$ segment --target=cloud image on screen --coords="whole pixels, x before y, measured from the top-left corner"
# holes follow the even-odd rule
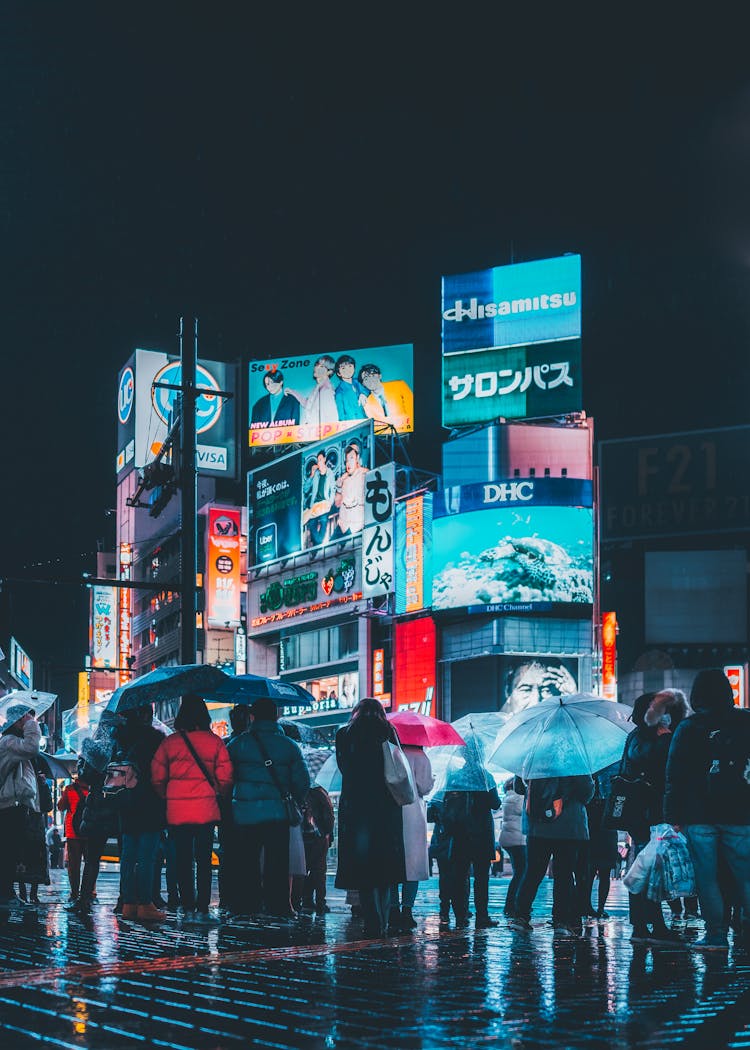
[[[593,603],[593,526],[591,510],[585,508],[533,507],[521,512],[514,510],[487,510],[439,518],[434,521],[434,554],[433,607],[443,609],[499,603]]]

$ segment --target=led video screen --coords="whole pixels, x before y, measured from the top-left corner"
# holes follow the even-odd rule
[[[593,515],[590,482],[567,479],[527,479],[447,490],[435,497],[433,512],[433,572],[432,597],[434,609],[466,608],[470,612],[536,612],[564,606],[587,606],[593,604]]]

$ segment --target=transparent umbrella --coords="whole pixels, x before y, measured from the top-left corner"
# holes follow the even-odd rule
[[[587,774],[603,769],[621,758],[627,735],[635,727],[629,720],[631,709],[588,693],[577,693],[535,704],[511,716],[498,735],[490,758],[526,780]]]
[[[53,693],[29,690],[13,690],[0,698],[0,732],[8,729],[27,713],[32,712],[37,718],[46,712],[55,702],[57,695]]]
[[[315,778],[315,784],[322,786],[330,793],[339,793],[342,788],[342,777],[337,762],[335,753],[331,753],[329,757],[320,768]]]
[[[465,746],[436,747],[430,750],[430,759],[435,780],[431,797],[442,796],[447,790],[486,791],[496,787],[498,781],[508,777],[508,770],[488,758],[499,729],[504,724],[505,716],[498,712],[482,712],[467,715],[451,723],[466,742]]]

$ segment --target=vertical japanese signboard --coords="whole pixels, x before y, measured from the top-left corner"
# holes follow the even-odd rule
[[[210,627],[231,629],[240,625],[240,510],[235,508],[210,507],[208,515],[206,570],[207,599],[206,604],[207,620]]]
[[[602,616],[602,695],[606,700],[617,701],[616,652],[616,641],[617,627],[616,612],[604,612]]]
[[[116,588],[104,586],[93,586],[92,591],[92,601],[90,625],[91,634],[90,641],[91,666],[97,668],[117,667]]]
[[[123,685],[130,681],[132,674],[130,670],[130,658],[132,654],[132,637],[133,593],[130,587],[119,587],[119,627],[118,664],[117,679],[118,685]],[[132,579],[132,569],[133,555],[132,544],[121,542],[119,546],[119,578],[123,581],[128,581]]]
[[[393,511],[395,492],[395,464],[389,463],[380,468],[369,471],[365,479],[365,511],[363,537],[363,593],[366,598],[372,598],[391,593],[394,589],[394,540]]]
[[[732,688],[733,699],[735,706],[743,708],[747,706],[745,696],[745,683],[746,665],[730,665],[723,668],[724,672],[728,679]]]
[[[432,505],[433,497],[431,493],[421,493],[396,503],[395,547],[396,551],[396,586],[395,611],[397,615],[418,611],[431,604],[432,580]]]

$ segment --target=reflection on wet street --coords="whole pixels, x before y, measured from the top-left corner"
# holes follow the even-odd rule
[[[317,919],[308,915],[289,923],[223,923],[183,926],[175,917],[155,930],[113,916],[117,875],[104,874],[92,920],[85,924],[67,912],[58,871],[55,884],[37,918],[14,918],[0,930],[0,1045],[8,1050],[35,1046],[121,1048],[155,1046],[189,1050],[253,1045],[279,1048],[392,1047],[428,1050],[441,1047],[576,1048],[750,1047],[750,962],[741,954],[693,951],[689,944],[702,933],[699,922],[679,926],[683,943],[673,946],[630,945],[625,889],[613,883],[609,921],[587,925],[581,938],[556,937],[548,923],[552,883],[542,885],[531,934],[513,933],[504,926],[478,932],[438,927],[436,881],[422,886],[415,910],[420,926],[412,935],[363,942],[360,925],[352,920],[342,894],[330,891],[331,914]],[[491,879],[491,912],[501,918],[507,878]]]

